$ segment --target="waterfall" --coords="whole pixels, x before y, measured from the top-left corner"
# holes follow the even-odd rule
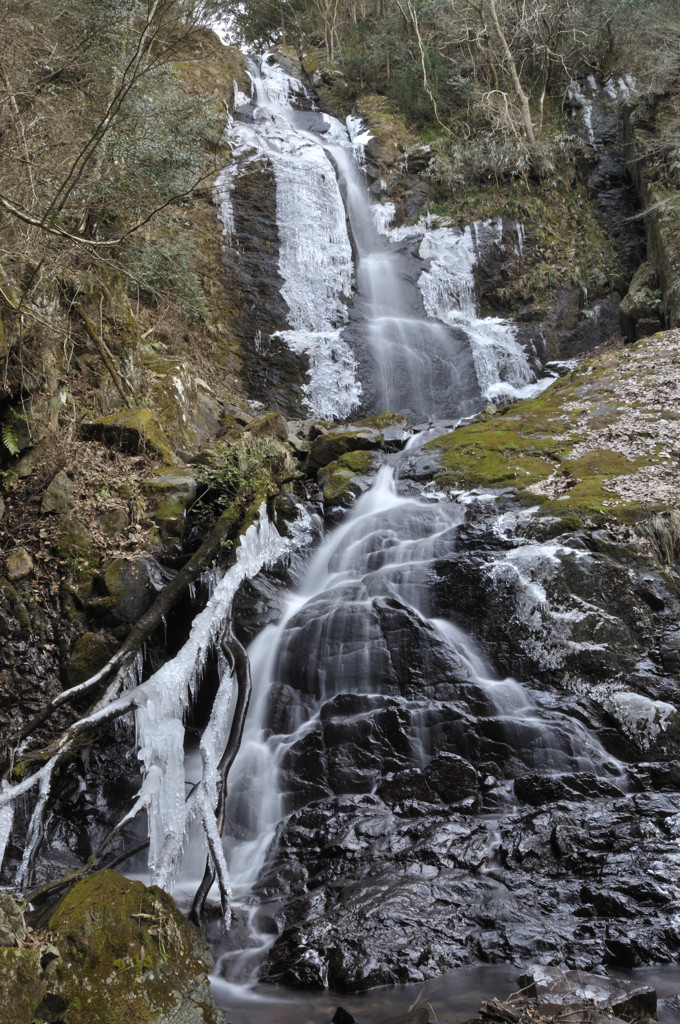
[[[408,415],[416,422],[469,415],[479,408],[482,394],[489,400],[522,397],[546,385],[551,377],[538,384],[511,325],[496,318],[478,318],[473,275],[479,246],[476,232],[500,236],[500,224],[430,230],[425,226],[388,232],[386,218],[389,208],[371,207],[360,167],[368,136],[357,119],[349,117],[347,126],[327,114],[298,107],[312,103],[303,86],[284,72],[270,57],[249,65],[254,94],[249,102],[239,93],[232,128],[236,161],[221,177],[218,187],[227,242],[234,224],[230,188],[235,176],[260,156],[270,162],[276,181],[276,217],[280,241],[279,270],[284,283],[281,293],[288,307],[288,329],[275,333],[292,349],[309,357],[309,372],[303,395],[310,414],[329,419],[344,418],[353,413],[374,414],[388,410]],[[412,252],[411,240],[420,238],[419,253]]]
[[[217,978],[252,982],[265,959],[289,955],[297,964],[295,976],[327,985],[332,976],[330,955],[298,938],[291,948],[276,933],[300,911],[314,916],[305,859],[289,874],[288,851],[348,813],[351,835],[397,826],[362,824],[369,814],[425,814],[416,808],[448,800],[456,815],[482,808],[488,820],[474,863],[483,885],[491,885],[502,822],[517,817],[514,779],[543,777],[557,787],[592,787],[594,792],[621,795],[628,784],[621,764],[578,719],[513,678],[498,678],[482,650],[455,620],[455,607],[443,615],[431,589],[439,565],[455,555],[472,508],[485,506],[492,496],[447,495],[414,486],[409,469],[428,432],[413,439],[403,454],[390,456],[344,520],[307,559],[296,584],[277,603],[276,621],[265,626],[249,647],[254,693],[241,748],[230,775],[225,846],[241,925],[217,967]],[[276,180],[281,273],[290,326],[279,337],[311,358],[305,398],[310,412],[339,418],[356,409],[408,413],[416,422],[464,416],[491,398],[520,398],[541,389],[510,324],[479,315],[474,271],[483,246],[502,246],[502,224],[493,221],[460,229],[427,223],[390,230],[391,206],[371,207],[360,168],[365,138],[357,121],[345,126],[327,115],[295,107],[305,90],[268,59],[251,68],[253,100],[241,103],[233,127],[237,150],[247,162],[256,150],[270,160]],[[547,599],[541,583],[564,558],[589,558],[561,546],[505,538],[504,514],[498,513],[492,531],[508,549],[488,569],[492,577],[514,579],[524,588],[527,621],[539,614]],[[266,910],[278,892],[288,892],[293,911]],[[329,928],[321,911],[318,937]],[[301,824],[308,809],[315,826]],[[270,966],[268,977],[287,979]]]

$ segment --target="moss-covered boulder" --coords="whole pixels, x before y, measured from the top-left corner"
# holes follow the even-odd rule
[[[109,637],[91,632],[87,632],[77,638],[66,668],[67,681],[69,686],[75,686],[89,678],[105,665],[115,652],[117,645],[113,643]]]
[[[157,593],[167,581],[168,575],[153,557],[141,556],[136,558],[120,557],[108,560],[94,577],[91,595],[87,603],[87,613],[103,625],[112,627],[116,636],[121,639],[137,621],[152,603]]]
[[[217,428],[221,412],[221,406],[210,386],[198,376],[186,359],[179,359],[154,353],[143,357],[143,364],[147,377],[151,377],[150,403],[159,426],[167,437],[172,439],[174,450],[182,448],[192,450],[214,433]]]
[[[92,566],[98,566],[100,559],[92,535],[85,524],[77,520],[71,515],[65,513],[60,518],[57,524],[56,537],[56,549],[59,557],[67,561],[86,561]]]
[[[156,887],[147,888],[142,883],[130,881],[109,869],[92,875],[72,888],[48,921],[60,955],[47,987],[64,1002],[59,1018],[68,1024],[167,1024],[180,1021],[184,1024],[217,1024],[225,1019],[212,1001],[208,977],[212,962],[208,948],[199,931],[184,919],[168,894]],[[31,1016],[13,1017],[13,1024],[29,1024]]]
[[[151,517],[157,525],[160,539],[165,546],[182,540],[184,532],[187,510],[196,497],[196,477],[194,473],[188,470],[171,470],[142,481],[141,486],[142,491],[149,500],[151,507]]]
[[[323,492],[324,504],[326,508],[348,505],[369,487],[372,473],[380,462],[380,455],[374,452],[359,450],[345,454],[319,471],[318,480]]]
[[[627,293],[620,305],[619,312],[622,332],[629,341],[634,341],[662,330],[663,326],[662,297],[658,285],[658,276],[656,270],[646,261],[638,269],[633,277]]]
[[[534,399],[513,405],[492,416],[484,415],[473,423],[424,445],[423,453],[438,460],[433,472],[440,485],[463,489],[476,488],[511,489],[523,503],[539,506],[540,512],[560,519],[565,526],[577,526],[586,519],[599,523],[611,518],[633,523],[654,511],[677,507],[680,502],[677,454],[680,450],[680,330],[675,330],[644,339],[629,348],[610,351],[584,363]]]
[[[31,620],[23,598],[11,582],[4,577],[0,577],[0,637],[4,640],[22,640],[28,638],[32,629]]]
[[[0,1021],[4,1024],[33,1024],[31,1022],[46,1019],[37,1015],[38,1008],[44,1001],[47,991],[46,981],[41,964],[41,953],[39,949],[24,949],[0,947]]]
[[[165,462],[172,464],[175,460],[171,447],[165,434],[151,410],[147,408],[133,408],[101,417],[90,423],[83,424],[82,433],[85,438],[98,440],[112,447],[117,447],[134,454],[152,453]]]
[[[381,430],[370,427],[349,427],[325,432],[315,438],[312,443],[306,466],[307,473],[314,476],[321,468],[338,459],[343,455],[361,450],[370,451],[381,447],[383,440]]]
[[[250,422],[246,429],[255,437],[272,437],[283,442],[287,442],[289,433],[288,426],[283,416],[279,413],[274,412],[258,417]]]

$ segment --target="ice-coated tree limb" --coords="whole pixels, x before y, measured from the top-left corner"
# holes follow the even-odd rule
[[[211,839],[208,821],[203,822],[208,842],[210,855],[207,859],[203,877],[194,898],[189,916],[192,921],[198,924],[204,915],[206,899],[217,874],[223,915],[226,927],[229,921],[228,884],[222,879],[221,862],[223,856],[221,842],[224,826],[228,775],[241,744],[252,688],[249,659],[243,646],[235,637],[228,622],[221,644],[222,651],[236,680],[237,694],[233,718],[227,743],[217,768],[219,779],[219,790],[216,808],[204,808],[211,818],[210,829],[214,826],[219,837],[219,851],[214,850],[215,843]]]
[[[64,705],[104,691],[90,711],[99,709],[117,698],[130,671],[144,644],[163,623],[163,619],[216,556],[225,537],[231,535],[242,520],[242,507],[235,502],[222,513],[208,536],[187,563],[163,589],[150,607],[133,627],[119,649],[103,667],[86,681],[59,694],[46,707],[14,733],[10,733],[6,741],[6,751],[11,752],[7,774],[11,773],[16,759],[14,755],[16,748],[48,720],[57,709]],[[43,751],[22,758],[25,764],[38,760],[45,760]]]

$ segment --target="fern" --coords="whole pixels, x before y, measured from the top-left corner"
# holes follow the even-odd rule
[[[0,431],[0,435],[4,446],[11,456],[16,456],[20,453],[20,449],[16,433],[10,425],[4,424]]]

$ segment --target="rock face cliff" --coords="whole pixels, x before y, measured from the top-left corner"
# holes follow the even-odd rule
[[[630,214],[667,198],[668,172],[648,163],[643,142],[664,106],[591,81],[572,89],[569,103],[583,156],[546,181],[448,197],[446,217],[424,216],[442,195],[427,149],[376,96],[360,97],[355,112],[369,143],[357,143],[380,237],[388,238],[410,305],[399,317],[435,325],[426,342],[460,347],[460,377],[468,396],[427,444],[399,454],[412,430],[414,374],[397,409],[384,406],[360,323],[369,301],[341,268],[362,250],[355,224],[329,276],[333,316],[296,308],[277,203],[276,147],[248,148],[255,112],[242,59],[209,41],[202,56],[210,95],[237,80],[238,145],[216,185],[177,223],[205,304],[197,321],[163,310],[152,293],[131,295],[115,272],[102,288],[45,289],[31,299],[29,328],[7,289],[2,312],[5,373],[0,621],[0,713],[9,736],[4,763],[10,785],[31,774],[45,747],[87,708],[65,702],[35,726],[46,705],[105,666],[208,537],[215,518],[229,508],[229,527],[207,561],[224,562],[263,497],[283,533],[300,498],[345,529],[348,509],[374,486],[377,472],[394,467],[394,493],[368,536],[347,536],[360,554],[335,593],[318,591],[311,616],[288,619],[281,582],[292,559],[294,579],[305,575],[305,556],[287,554],[270,575],[243,583],[234,604],[234,630],[245,645],[266,626],[285,629],[264,732],[292,736],[279,762],[286,817],[272,835],[271,854],[254,890],[269,928],[279,932],[263,971],[269,981],[347,989],[427,978],[458,964],[536,959],[580,969],[674,961],[680,945],[673,915],[680,898],[676,873],[679,632],[676,391],[680,345],[675,327],[678,281],[672,204],[657,205],[646,219],[647,245]],[[30,808],[19,806],[4,863],[7,884],[21,867],[28,885],[83,866],[134,802],[139,769],[130,735],[107,726],[61,768],[39,855],[23,863]],[[144,673],[176,653],[206,595],[187,586],[146,649]],[[187,727],[198,738],[219,682],[218,658],[209,664]],[[336,130],[301,91],[292,122],[303,138]],[[288,53],[269,63],[303,77],[322,108],[327,90]],[[337,337],[323,366],[313,342],[327,341],[345,326],[357,356]],[[557,380],[542,394],[516,402],[550,367]],[[454,317],[441,296],[459,288],[463,254],[469,255]],[[135,828],[115,838],[111,855],[142,839]],[[336,153],[327,184],[349,190]],[[452,432],[452,419],[475,413],[477,418]],[[35,725],[28,745],[18,745],[29,721]],[[335,90],[332,113],[347,115]],[[248,826],[237,806],[235,834]],[[400,591],[412,561],[420,566]],[[328,663],[314,660],[326,642]],[[625,99],[626,137],[618,119]]]

